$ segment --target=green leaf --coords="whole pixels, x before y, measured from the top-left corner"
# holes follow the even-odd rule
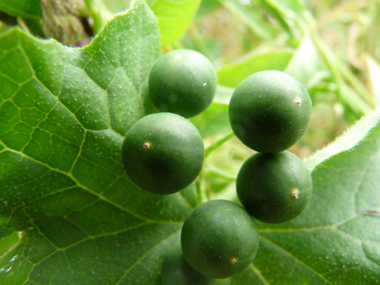
[[[0,256],[4,254],[7,251],[15,246],[16,246],[19,241],[19,236],[17,232],[13,232],[12,234],[8,236],[1,240],[0,245]]]
[[[312,171],[316,166],[320,164],[324,161],[344,151],[348,151],[358,145],[367,136],[378,123],[378,112],[373,112],[368,115],[358,122],[344,133],[342,136],[338,137],[335,141],[308,158],[305,162],[309,170]]]
[[[279,49],[281,50],[263,49],[265,50],[259,49],[261,50],[256,50],[239,59],[239,60],[234,63],[224,66],[217,71],[218,80],[219,84],[230,87],[235,87],[244,79],[250,75],[256,72],[270,69],[283,71],[291,58],[293,53],[293,49]]]
[[[295,17],[297,12],[298,15],[301,15],[303,11],[304,12],[306,8],[304,2],[306,1],[302,0],[264,0],[265,4],[271,7],[280,11],[284,14],[291,18]]]
[[[45,41],[35,39],[16,27],[0,35],[0,147],[0,238],[10,235],[14,231],[20,232],[20,243],[0,258],[0,279],[3,284],[116,284],[126,284],[139,280],[140,284],[155,283],[159,278],[160,262],[172,237],[177,236],[183,221],[196,205],[195,190],[191,187],[178,194],[165,197],[147,193],[137,188],[129,179],[125,173],[121,157],[121,147],[124,135],[130,126],[145,114],[146,81],[152,65],[160,54],[159,33],[155,16],[144,2],[137,0],[126,13],[119,14],[102,29],[90,45],[80,49],[65,47],[53,40]]]
[[[220,7],[222,5],[218,2],[220,1],[210,0],[202,0],[198,10],[195,16],[195,21],[199,20],[208,15]]]
[[[288,223],[273,225],[257,222],[260,235],[260,247],[256,258],[251,267],[235,278],[237,284],[253,284],[243,280],[256,280],[258,284],[374,284],[379,282],[380,270],[380,197],[378,187],[380,183],[380,178],[378,174],[380,170],[380,112],[377,112],[363,119],[337,142],[324,151],[316,154],[308,166],[315,166],[312,173],[314,185],[314,191],[312,200],[309,206],[299,217]]]
[[[0,11],[2,11],[9,15],[17,17],[22,17],[30,19],[39,19],[41,16],[41,8],[40,1],[38,0],[0,0]]]
[[[305,37],[297,49],[294,53],[291,59],[288,63],[284,71],[289,74],[295,77],[299,81],[304,84],[307,89],[318,83],[321,79],[321,71],[319,71],[320,67],[318,50],[316,48],[313,42],[309,37]]]
[[[161,34],[161,45],[164,46],[182,38],[195,14],[202,0],[156,0],[150,5],[159,22],[159,26]]]
[[[161,45],[165,46],[174,42],[182,38],[195,15],[202,1],[200,0],[148,0],[146,1],[153,11],[157,18],[159,23]],[[121,1],[113,0],[111,1],[105,1],[107,6],[114,12],[121,11],[128,8],[130,2],[126,1]],[[217,3],[213,0],[209,2]]]

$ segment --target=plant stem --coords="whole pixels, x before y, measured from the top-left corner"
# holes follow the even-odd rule
[[[210,176],[224,179],[228,181],[236,181],[237,176],[229,174],[221,171],[212,167],[209,166],[206,172]]]
[[[199,205],[207,201],[208,201],[207,192],[205,186],[205,180],[201,172],[201,175],[200,175],[197,183],[196,186],[198,197],[198,205]]]
[[[232,132],[231,132],[224,137],[219,140],[210,146],[205,150],[205,158],[213,151],[223,144],[225,142],[232,138],[235,134]]]
[[[354,88],[369,105],[374,108],[376,107],[376,104],[373,98],[367,90],[363,83],[359,81],[355,75],[353,75],[351,71],[343,64],[339,62],[338,63],[338,67],[343,76]]]
[[[375,101],[364,86],[350,71],[344,64],[340,62],[328,45],[322,40],[318,34],[314,20],[312,16],[309,12],[305,11],[301,14],[301,17],[292,11],[272,0],[264,0],[264,3],[277,11],[277,12],[281,13],[286,17],[294,20],[298,27],[299,27],[303,30],[305,34],[309,33],[315,45],[323,57],[327,65],[330,69],[334,80],[337,85],[337,93],[340,101],[348,104],[355,113],[360,116],[369,112],[370,111],[370,107],[375,108]],[[346,92],[347,86],[343,79],[346,79],[358,93],[360,96],[354,96],[348,92]]]
[[[202,38],[198,29],[194,23],[189,27],[188,32],[193,42],[197,49],[207,57],[209,58],[213,58],[211,57],[210,56],[209,51],[207,47],[204,42],[204,38]]]
[[[88,10],[93,18],[94,24],[93,28],[94,34],[97,34],[102,27],[103,26],[101,13],[100,12],[100,4],[99,6],[96,0],[85,0],[86,5]]]
[[[27,32],[35,36],[37,36],[41,38],[43,38],[45,37],[42,26],[42,20],[29,19],[25,18],[17,17],[17,21],[20,27]]]
[[[284,6],[278,3],[271,0],[263,0],[263,3],[266,7],[269,12],[273,14],[274,17],[276,17],[279,23],[292,39],[297,39],[297,38],[294,32],[289,26],[289,25],[286,21],[282,16],[283,15],[288,18],[296,21],[295,17],[294,12],[288,9]]]
[[[345,96],[345,84],[343,79],[342,74],[346,77],[357,91],[361,94],[363,98],[369,106],[374,106],[374,103],[370,96],[364,87],[360,86],[360,82],[356,79],[344,65],[340,63],[332,51],[326,43],[321,39],[316,30],[315,24],[311,15],[305,13],[303,17],[309,28],[310,35],[315,45],[323,57],[326,63],[330,69],[335,82],[337,85],[337,91],[338,97],[341,102],[346,102],[350,106],[352,110],[356,111],[357,115],[361,116],[369,112],[371,108],[368,108],[364,102],[359,102],[361,101],[360,97],[354,98],[351,96]]]

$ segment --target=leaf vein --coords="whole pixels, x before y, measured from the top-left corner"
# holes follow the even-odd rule
[[[253,264],[253,262],[250,266],[250,267],[253,271],[265,285],[269,285],[269,283],[262,274],[260,270],[256,267]]]
[[[174,236],[180,232],[182,230],[179,230],[168,236],[159,242],[150,249],[143,254],[129,269],[125,271],[125,272],[118,282],[114,285],[119,285],[121,281],[125,278],[132,269],[136,266],[147,256],[156,248],[161,244],[166,241],[173,236]]]
[[[292,258],[293,260],[301,265],[310,271],[314,274],[319,277],[325,282],[332,285],[334,283],[332,283],[325,279],[322,275],[311,268],[304,263],[289,252],[284,249],[272,241],[267,238],[265,238],[262,236],[260,236],[260,238],[273,246],[279,249]]]

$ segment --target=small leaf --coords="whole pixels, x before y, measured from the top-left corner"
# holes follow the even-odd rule
[[[191,22],[201,2],[200,0],[179,0],[175,1],[167,0],[158,0],[151,3],[151,8],[156,16],[159,22],[159,26],[161,34],[161,45],[164,46],[168,44],[172,43],[179,39],[183,36]]]
[[[295,13],[301,15],[303,11],[304,12],[306,8],[305,5],[304,0],[280,0],[282,1],[276,0],[269,0],[271,1],[266,1],[268,6],[269,5],[281,11],[285,14],[290,16],[291,15],[295,15]]]
[[[312,87],[316,83],[314,79],[318,76],[319,58],[318,52],[313,42],[309,37],[305,37],[297,49],[294,53],[291,59],[286,67],[284,71],[289,74],[293,76],[308,88]]]
[[[254,73],[259,71],[271,69],[276,70],[284,70],[293,54],[293,50],[289,49],[273,50],[266,50],[256,50],[245,56],[240,59],[234,63],[225,66],[217,71],[218,80],[219,84],[230,87],[235,87],[244,79],[250,75]]]

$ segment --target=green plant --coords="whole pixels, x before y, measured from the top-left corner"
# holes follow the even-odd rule
[[[239,273],[248,267],[253,261],[256,255],[259,245],[259,238],[256,224],[246,211],[239,205],[227,200],[211,200],[199,206],[190,213],[183,225],[181,235],[181,245],[184,257],[193,268],[205,275],[214,278],[227,278]]]
[[[276,153],[287,149],[296,143],[307,131],[310,120],[312,107],[311,100],[307,91],[298,81],[289,75],[279,71],[268,70],[255,73],[243,80],[236,88],[231,98],[229,109],[229,117],[232,129],[237,137],[245,144],[249,147],[257,151],[265,153]]]
[[[302,213],[309,203],[312,197],[312,181],[310,173],[302,161],[295,155],[287,151],[275,154],[268,154],[256,153],[244,163],[237,177],[236,184],[236,188],[239,199],[245,208],[254,218],[267,223],[281,223],[289,221],[295,218]]]
[[[134,183],[142,189],[157,194],[172,194],[185,188],[193,182],[201,171],[204,157],[204,149],[202,139],[197,129],[186,119],[178,115],[170,113],[156,113],[144,117],[135,123],[129,130],[126,135],[123,143],[122,152],[124,167],[128,175]]]
[[[192,210],[208,199],[226,199],[237,201],[235,185],[236,176],[242,164],[253,153],[234,137],[228,121],[228,103],[234,88],[246,77],[261,70],[274,69],[288,72],[306,87],[313,101],[313,114],[308,132],[290,150],[302,158],[313,177],[313,197],[304,212],[292,221],[280,224],[269,224],[257,221],[260,243],[255,260],[244,271],[231,277],[231,283],[240,285],[257,284],[376,284],[380,279],[379,253],[380,205],[379,186],[380,113],[375,109],[379,87],[377,41],[373,41],[379,26],[379,1],[358,0],[344,1],[310,0],[306,7],[301,0],[252,0],[250,6],[234,0],[206,1],[190,0],[166,1],[133,1],[128,11],[120,12],[129,7],[128,1],[56,0],[42,2],[62,4],[77,2],[86,3],[80,23],[87,21],[95,37],[83,36],[74,29],[62,30],[60,26],[70,27],[72,15],[60,14],[41,5],[43,17],[39,12],[38,1],[0,1],[0,67],[0,283],[8,285],[35,284],[160,285],[162,264],[169,249],[178,241],[183,223]],[[124,169],[121,150],[126,131],[139,119],[155,111],[149,96],[147,83],[150,70],[163,52],[179,48],[197,49],[211,59],[217,70],[219,85],[214,100],[205,111],[190,119],[201,134],[206,148],[204,166],[197,180],[185,189],[172,195],[155,195],[142,190],[131,182]],[[54,25],[50,31],[63,31],[62,39],[75,40],[76,49],[63,45],[43,33],[36,38],[39,25]],[[113,17],[104,6],[119,14]],[[105,24],[98,32],[95,26],[101,26],[100,18]],[[199,11],[190,25],[191,18],[199,7]]]
[[[217,79],[215,69],[210,61],[203,55],[196,51],[185,49],[179,49],[167,53],[159,58],[151,70],[149,77],[149,94],[151,99],[155,105],[160,111],[176,113],[187,118],[195,116],[205,110],[211,103],[215,94],[217,83]]]
[[[182,253],[180,242],[177,242],[169,249],[162,266],[161,276],[163,285],[195,285],[193,284],[202,285],[227,285],[231,284],[231,279],[213,279],[201,274],[190,266],[184,257]]]

